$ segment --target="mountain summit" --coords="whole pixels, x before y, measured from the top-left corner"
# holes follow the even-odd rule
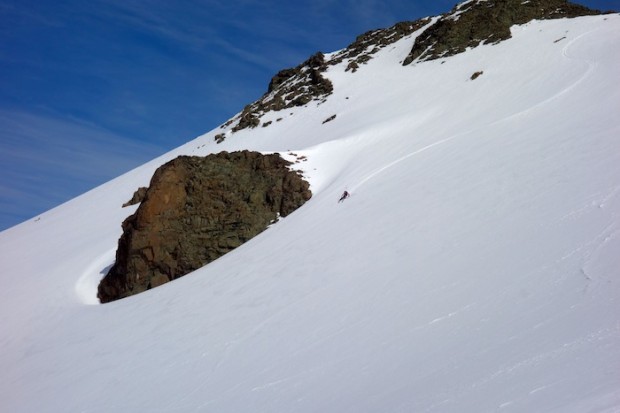
[[[503,1],[465,1],[446,14],[364,33],[346,49],[314,55],[304,63],[275,75],[262,98],[243,109],[227,123],[138,168],[28,222],[0,233],[0,309],[5,316],[0,334],[0,410],[10,412],[421,412],[617,412],[620,408],[620,322],[620,123],[617,110],[620,106],[620,14],[599,15],[565,2]],[[117,264],[116,249],[125,225],[139,227],[142,221],[129,217],[159,211],[160,203],[178,204],[181,212],[230,194],[206,176],[186,184],[171,178],[168,186],[149,189],[141,202],[156,199],[155,205],[121,207],[136,192],[171,167],[188,175],[208,157],[270,157],[285,170],[309,182],[312,198],[290,214],[272,223],[280,208],[254,213],[270,223],[260,234],[203,267],[143,293],[99,306],[98,283]],[[237,203],[222,207],[234,225],[238,210],[250,210],[264,198],[248,192]],[[185,265],[164,254],[201,247],[201,240],[162,247],[165,266]],[[203,216],[183,216],[180,231],[211,230]],[[247,187],[260,172],[249,169],[240,186]],[[167,240],[167,223],[148,236]],[[532,20],[520,20],[526,8],[539,12]],[[229,236],[220,247],[227,250],[239,241]],[[486,31],[493,18],[501,30]],[[164,279],[155,273],[151,287]],[[351,195],[338,203],[345,190]]]

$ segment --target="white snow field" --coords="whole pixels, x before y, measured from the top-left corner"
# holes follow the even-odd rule
[[[0,233],[0,412],[27,412],[308,412],[620,412],[620,77],[620,14],[529,23],[513,28],[513,38],[497,45],[486,45],[446,59],[401,67],[417,33],[383,50],[355,73],[345,72],[346,61],[326,72],[336,89],[326,102],[266,115],[272,126],[233,133],[219,146],[213,140],[218,128],[143,166],[38,217]],[[298,164],[312,184],[313,198],[298,210],[238,249],[198,271],[144,294],[97,306],[96,284],[113,262],[122,222],[135,208],[120,208],[161,164],[181,154],[199,154],[248,149],[309,157]],[[343,203],[336,202],[346,187],[353,195]],[[469,79],[475,71],[484,71],[476,80]],[[335,113],[334,121],[321,123]]]

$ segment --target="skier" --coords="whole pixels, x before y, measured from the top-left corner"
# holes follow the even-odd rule
[[[345,190],[338,202],[339,202],[339,203],[344,201],[344,200],[350,196],[350,194]]]

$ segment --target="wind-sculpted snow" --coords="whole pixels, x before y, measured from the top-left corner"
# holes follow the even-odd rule
[[[416,33],[380,50],[353,75],[344,61],[322,72],[335,88],[326,103],[263,114],[269,128],[244,129],[217,145],[218,128],[156,160],[33,220],[0,234],[0,307],[5,316],[0,334],[0,407],[7,412],[367,412],[616,412],[620,407],[620,300],[620,122],[617,111],[620,106],[620,15],[608,15],[532,22],[511,28],[511,38],[496,45],[483,45],[452,57],[404,67],[398,64],[409,52]],[[199,155],[243,149],[282,154],[309,178],[313,197],[303,207],[208,266],[143,294],[104,305],[84,305],[97,295],[92,282],[110,266],[122,222],[136,207],[120,208],[139,186],[145,186],[156,168],[179,155]],[[352,196],[337,203],[345,188]]]

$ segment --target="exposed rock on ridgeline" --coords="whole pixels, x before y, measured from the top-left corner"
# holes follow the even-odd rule
[[[290,163],[277,154],[263,155],[257,152],[242,151],[230,153],[224,152],[204,157],[179,157],[162,166],[155,172],[145,196],[137,211],[123,222],[123,233],[119,241],[115,264],[101,282],[98,289],[98,298],[104,303],[139,293],[180,277],[205,265],[244,243],[264,230],[280,216],[286,216],[305,203],[311,196],[308,183],[296,172],[289,169]]]
[[[224,128],[234,125],[230,131],[237,132],[244,129],[258,127],[261,123],[261,119],[267,112],[278,111],[304,105],[313,102],[322,103],[333,91],[333,83],[323,75],[329,67],[347,61],[347,71],[355,72],[360,66],[371,60],[373,55],[383,48],[418,30],[430,22],[430,18],[421,20],[400,22],[389,28],[370,31],[358,36],[355,41],[346,48],[327,59],[323,53],[318,52],[296,67],[279,71],[271,80],[268,86],[267,91],[260,99],[246,106],[240,114],[222,126]],[[215,137],[216,143],[221,143],[226,138],[226,134],[219,134]],[[270,124],[264,123],[264,127]]]
[[[240,114],[223,125],[222,129],[231,127],[230,132],[236,132],[261,125],[261,119],[267,112],[278,111],[315,102],[319,104],[326,100],[333,91],[333,84],[324,74],[331,66],[345,62],[347,65],[345,71],[353,73],[372,59],[373,55],[385,47],[428,26],[416,39],[410,52],[402,64],[407,65],[415,61],[426,61],[451,56],[484,43],[496,43],[511,37],[510,26],[517,24],[523,24],[535,19],[550,19],[600,14],[601,12],[563,0],[469,0],[460,3],[451,11],[434,20],[430,18],[400,22],[389,28],[369,31],[357,37],[355,41],[344,49],[327,57],[320,51],[296,67],[282,70],[271,79],[266,92],[260,99],[246,106]],[[223,142],[229,134],[221,133],[214,138],[217,143]],[[273,122],[262,122],[265,128]]]
[[[369,31],[357,37],[355,41],[346,48],[334,55],[329,64],[337,64],[346,60],[348,63],[346,71],[350,71],[355,72],[362,64],[366,64],[371,59],[373,54],[420,29],[431,21],[430,17],[414,21],[407,21],[401,22],[389,28]]]
[[[524,24],[535,19],[551,19],[600,14],[600,12],[583,6],[571,3],[565,0],[473,0],[460,3],[449,13],[443,16],[418,36],[410,53],[402,64],[407,65],[415,61],[423,61],[432,60],[457,54],[484,43],[493,44],[511,38],[510,27],[516,24]]]
[[[233,132],[248,128],[257,127],[260,123],[260,119],[266,112],[286,109],[297,106],[302,106],[314,100],[321,101],[333,92],[333,86],[331,81],[321,74],[327,69],[323,54],[319,52],[311,57],[306,61],[294,68],[281,70],[270,81],[267,93],[260,99],[245,107],[236,120],[237,124],[232,128]]]

